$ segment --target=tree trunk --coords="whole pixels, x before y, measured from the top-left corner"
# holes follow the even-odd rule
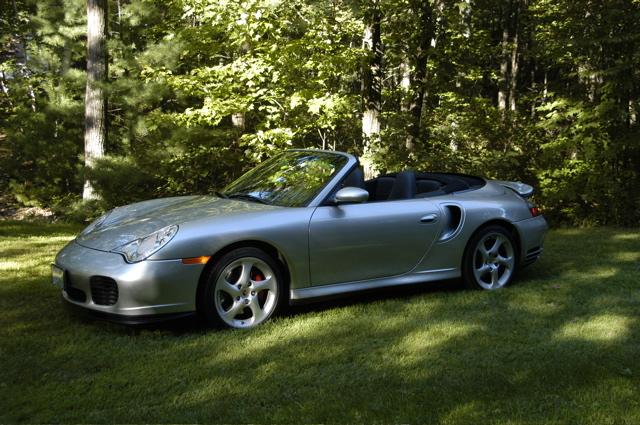
[[[514,33],[511,45],[511,63],[509,79],[509,110],[514,113],[517,111],[516,99],[517,97],[517,81],[519,66],[518,39],[518,35],[517,22],[514,31],[516,32]]]
[[[520,55],[519,50],[520,46],[519,43],[521,30],[520,25],[520,18],[522,3],[526,6],[526,0],[513,0],[511,4],[510,22],[511,44],[511,56],[509,82],[509,110],[513,113],[517,113],[517,87]]]
[[[28,81],[30,77],[30,73],[27,62],[28,58],[24,34],[20,34],[17,29],[16,32],[13,36],[9,38],[9,45],[13,47],[14,51],[15,61],[18,70],[18,74],[23,78]],[[31,108],[35,113],[36,109],[36,99],[33,87],[29,81],[27,88],[27,92],[30,99]],[[19,15],[16,1],[12,0],[12,4],[14,13],[13,18],[17,22],[19,19]],[[8,87],[7,92],[8,94]]]
[[[65,37],[60,69],[60,75],[64,76],[69,70],[71,66],[71,47],[72,47],[70,39]]]
[[[366,178],[372,178],[376,171],[372,159],[372,143],[379,137],[380,127],[382,73],[382,53],[380,20],[381,22],[381,14],[377,0],[365,14],[365,26],[363,34],[363,47],[368,53],[367,59],[363,67],[362,92],[363,106],[362,131],[364,142],[364,151],[362,162]]]
[[[237,129],[242,132],[244,132],[246,124],[245,125],[246,117],[246,116],[244,112],[237,112],[232,114],[231,119],[233,127]]]
[[[537,88],[536,79],[536,73],[537,67],[533,61],[530,70],[530,89],[532,93],[536,93]],[[530,116],[531,120],[535,120],[536,104],[536,100],[535,96],[531,102],[530,109]]]
[[[9,98],[9,104],[11,104],[11,101],[9,97],[9,92],[8,88],[6,84],[5,74],[3,70],[0,70],[0,90],[3,94]]]
[[[402,94],[402,98],[400,106],[402,112],[408,112],[410,107],[411,73],[411,66],[409,62],[409,58],[405,56],[400,66],[400,86]]]
[[[107,132],[106,117],[106,95],[104,87],[107,79],[107,53],[106,49],[107,27],[107,0],[87,0],[87,76],[85,100],[85,133],[84,137],[85,157],[85,167],[91,168],[95,164],[95,160],[103,156]],[[97,195],[89,179],[85,179],[83,194],[83,200],[97,199]]]
[[[426,86],[427,64],[429,54],[434,38],[435,32],[433,18],[433,13],[430,2],[423,1],[418,3],[420,8],[414,12],[419,16],[420,29],[418,41],[418,45],[416,51],[415,73],[412,82],[412,97],[409,109],[411,115],[411,119],[409,127],[409,134],[405,144],[406,149],[410,152],[415,151],[415,141],[420,137],[423,104]]]
[[[460,12],[461,13],[464,26],[464,30],[463,34],[465,38],[470,38],[471,34],[472,24],[471,17],[472,11],[472,7],[471,0],[463,0],[464,8],[461,9]]]
[[[498,82],[498,109],[501,113],[503,118],[505,117],[507,105],[507,97],[508,75],[509,57],[508,53],[509,33],[508,29],[505,24],[502,32],[501,51],[500,72]]]
[[[519,50],[520,16],[521,0],[510,0],[506,5],[502,17],[502,37],[501,44],[500,73],[498,83],[498,108],[504,120],[507,110],[513,112],[517,112],[517,83],[519,68]]]

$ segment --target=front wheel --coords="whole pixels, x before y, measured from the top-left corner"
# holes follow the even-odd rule
[[[516,246],[513,236],[503,227],[494,225],[482,229],[473,236],[466,247],[463,259],[462,270],[463,279],[467,287],[478,289],[492,290],[501,288],[511,283],[517,266],[517,257]]]
[[[198,302],[198,311],[210,325],[220,325],[233,328],[248,328],[256,326],[268,320],[278,309],[284,294],[282,274],[278,262],[259,248],[240,248],[223,255],[210,272]]]

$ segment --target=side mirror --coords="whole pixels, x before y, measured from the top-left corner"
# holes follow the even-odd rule
[[[362,203],[367,201],[369,197],[369,193],[365,190],[360,188],[354,187],[344,187],[337,192],[334,198],[334,202],[337,204],[356,203]]]

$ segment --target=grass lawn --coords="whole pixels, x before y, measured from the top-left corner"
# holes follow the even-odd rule
[[[0,222],[0,423],[26,422],[121,423],[144,422],[348,422],[510,424],[523,423],[640,424],[640,231],[612,229],[555,230],[548,235],[545,254],[538,263],[524,270],[511,288],[491,293],[460,290],[455,282],[391,290],[311,306],[297,307],[258,329],[246,331],[207,331],[190,320],[145,330],[80,319],[64,310],[58,290],[50,284],[49,264],[58,250],[80,229],[74,226]]]

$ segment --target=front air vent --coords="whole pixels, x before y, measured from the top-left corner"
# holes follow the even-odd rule
[[[81,290],[73,286],[73,282],[69,273],[65,273],[63,288],[69,298],[73,301],[82,303],[86,302],[86,294]]]
[[[103,276],[92,276],[90,279],[91,296],[94,303],[98,305],[104,305],[108,306],[116,304],[118,300],[118,287],[116,281],[111,278]]]

